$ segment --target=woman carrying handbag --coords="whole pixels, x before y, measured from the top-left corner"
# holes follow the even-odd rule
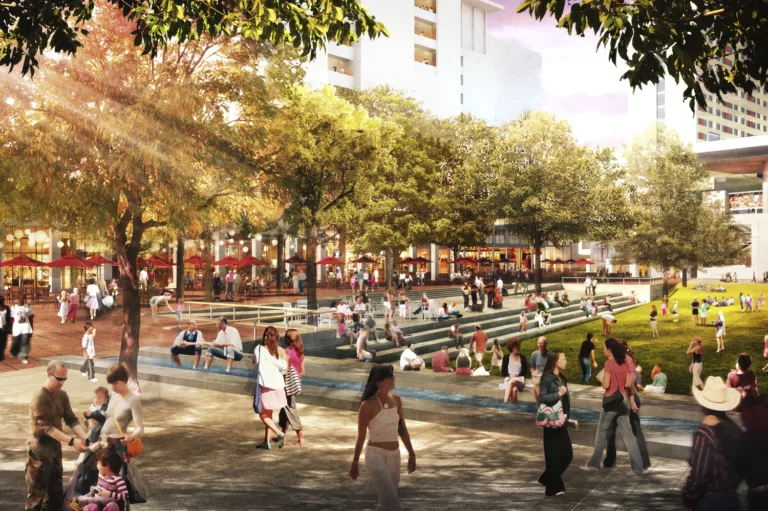
[[[545,458],[545,471],[538,477],[538,482],[546,488],[545,492],[546,496],[561,496],[565,494],[565,487],[562,475],[570,464],[573,458],[573,452],[571,440],[568,431],[568,417],[570,413],[570,399],[564,372],[566,368],[566,355],[561,351],[550,351],[547,355],[546,365],[542,373],[539,398],[541,407],[562,408],[562,415],[552,423],[547,423],[543,428],[543,438]]]
[[[279,417],[279,425],[283,433],[286,433],[289,424],[296,433],[297,441],[292,445],[297,446],[303,446],[303,430],[301,421],[297,406],[296,399],[301,392],[301,380],[305,373],[303,344],[300,335],[296,329],[290,329],[285,332],[284,339],[289,362],[287,370],[285,374],[285,392],[288,405],[280,410]]]
[[[279,335],[276,327],[270,326],[265,329],[263,336],[263,344],[257,345],[254,351],[257,366],[256,375],[257,380],[254,398],[254,409],[265,426],[264,441],[257,448],[270,450],[269,431],[274,432],[277,436],[277,442],[278,448],[283,448],[285,436],[273,421],[273,410],[280,410],[288,405],[285,390],[285,382],[283,376],[288,366],[288,357],[283,349],[278,346]]]
[[[602,408],[596,433],[593,455],[581,469],[586,470],[599,470],[603,454],[607,446],[609,433],[614,435],[617,426],[630,456],[631,474],[639,475],[643,473],[643,463],[636,439],[632,432],[629,417],[630,408],[636,412],[638,408],[633,400],[629,400],[629,406],[627,399],[634,391],[633,383],[626,360],[626,354],[627,348],[614,338],[610,338],[605,341],[604,352],[607,359],[602,372],[602,385],[605,390]]]

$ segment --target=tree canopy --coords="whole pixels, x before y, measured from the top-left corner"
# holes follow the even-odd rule
[[[742,90],[749,94],[767,85],[768,73],[768,54],[764,51],[768,38],[765,27],[768,22],[768,3],[762,0],[632,0],[585,0],[573,4],[566,12],[566,0],[523,0],[517,12],[528,12],[538,20],[554,15],[559,26],[567,30],[569,34],[583,35],[590,30],[599,35],[598,47],[603,46],[609,49],[608,58],[615,64],[619,58],[630,68],[621,76],[634,88],[649,84],[656,84],[668,73],[676,82],[685,82],[684,97],[690,100],[691,110],[696,104],[706,106],[705,90],[718,96]]]
[[[328,40],[345,44],[364,35],[373,38],[387,34],[386,30],[357,0],[273,0],[267,1],[235,0],[226,2],[219,0],[76,0],[1,0],[0,5],[0,66],[14,67],[22,63],[22,74],[34,73],[39,64],[39,57],[46,49],[73,56],[83,44],[82,40],[89,32],[87,24],[98,9],[115,9],[131,22],[133,31],[121,35],[132,40],[134,45],[142,47],[144,53],[154,57],[170,44],[181,44],[203,38],[216,38],[222,35],[235,36],[279,45],[288,44],[300,49],[302,55],[313,59],[318,49],[324,47]]]

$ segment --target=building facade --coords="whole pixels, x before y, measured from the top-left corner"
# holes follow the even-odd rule
[[[341,88],[362,90],[386,84],[421,102],[425,108],[438,117],[448,117],[467,113],[498,125],[511,121],[522,112],[541,109],[541,56],[529,50],[506,44],[487,35],[487,17],[504,9],[501,5],[487,0],[364,0],[362,4],[386,26],[390,36],[371,40],[365,38],[349,46],[329,44],[327,50],[307,65],[306,81],[309,86],[318,88],[328,84]]]

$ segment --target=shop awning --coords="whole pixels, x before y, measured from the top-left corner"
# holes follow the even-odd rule
[[[71,254],[50,263],[46,264],[49,268],[68,267],[75,267],[90,268],[97,265],[91,263],[86,260]]]

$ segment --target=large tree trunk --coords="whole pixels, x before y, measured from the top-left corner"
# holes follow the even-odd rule
[[[664,283],[663,287],[663,291],[662,295],[664,296],[668,296],[669,294],[669,268],[667,267],[662,268],[663,273]]]
[[[306,228],[306,249],[305,258],[307,262],[305,289],[307,298],[307,304],[308,310],[313,311],[317,310],[317,268],[316,263],[317,241],[317,234],[318,230],[317,226],[310,226]],[[316,315],[310,314],[307,318],[308,324],[316,325]]]
[[[141,319],[141,309],[139,288],[136,268],[140,242],[143,235],[143,228],[140,221],[134,221],[131,241],[129,245],[127,234],[127,225],[123,224],[116,226],[115,231],[114,247],[117,258],[117,264],[119,271],[119,284],[123,299],[123,330],[122,334],[119,361],[127,370],[129,374],[129,384],[138,394],[142,393],[137,378],[137,361],[139,353],[139,343]]]
[[[210,231],[204,231],[203,236],[204,245],[203,252],[203,256],[204,261],[203,268],[203,282],[204,302],[213,302],[213,290],[212,286],[213,278],[213,271],[212,264],[213,260],[212,255],[213,250],[212,247],[212,236]]]
[[[542,280],[541,255],[541,249],[543,242],[540,234],[538,232],[534,238],[533,248],[534,250],[534,282],[536,295],[540,295],[542,291]]]
[[[176,268],[175,278],[176,284],[176,299],[184,299],[184,250],[184,241],[182,237],[177,238],[176,257],[176,262],[175,260]]]
[[[341,262],[342,279],[343,281],[347,274],[346,267],[346,238],[347,240],[346,230],[342,227],[338,227],[337,231],[339,235],[339,251],[340,253],[338,258]]]
[[[284,270],[284,254],[285,238],[284,234],[278,234],[277,237],[278,243],[276,247],[277,255],[276,289],[276,293],[280,293],[283,291],[283,287],[282,274]]]
[[[386,247],[385,252],[385,276],[386,288],[387,290],[393,287],[392,277],[394,261],[393,260],[393,251],[391,247]]]
[[[684,268],[682,271],[682,287],[687,287],[688,272],[687,268]]]

